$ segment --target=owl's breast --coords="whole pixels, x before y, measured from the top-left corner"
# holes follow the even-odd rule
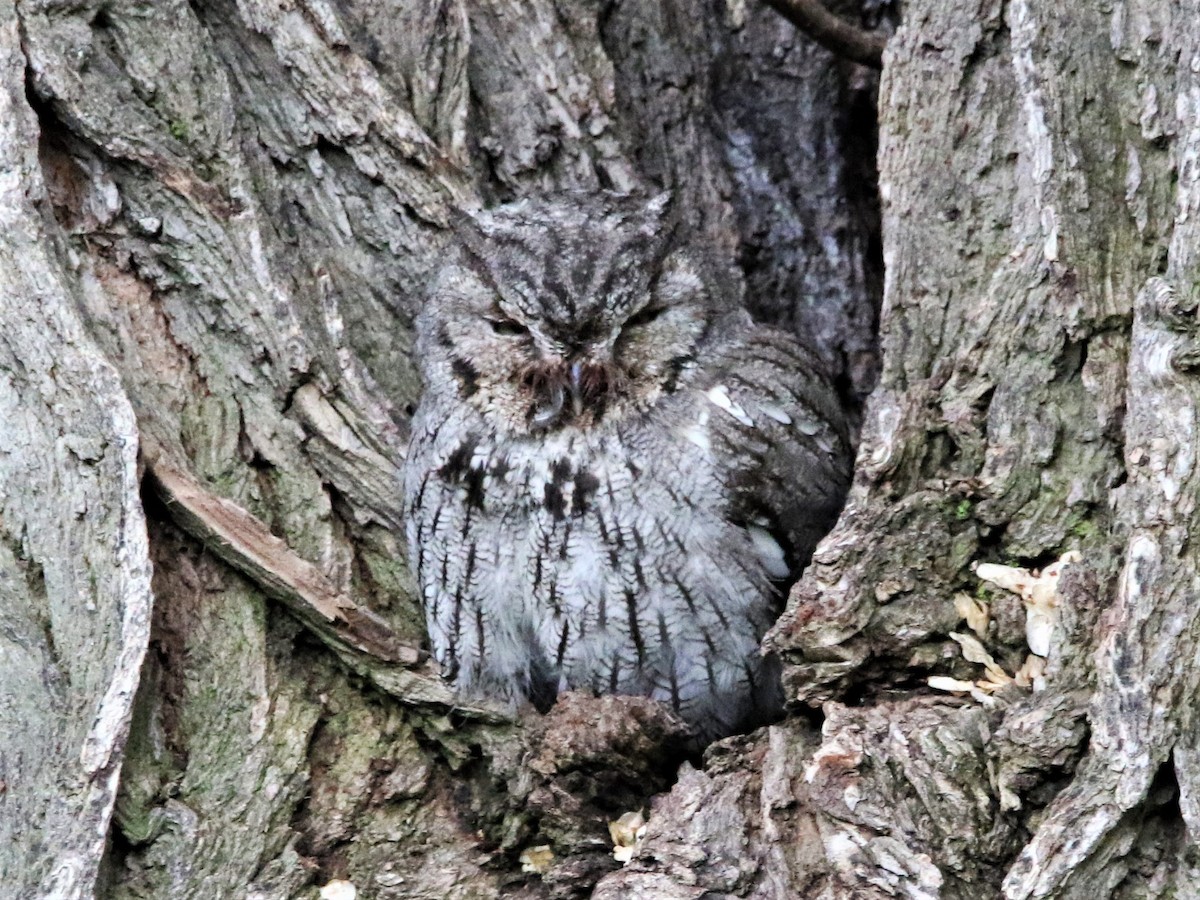
[[[783,553],[767,532],[737,517],[737,478],[749,456],[731,443],[742,438],[722,424],[763,430],[724,388],[689,391],[642,417],[606,427],[568,428],[515,439],[486,429],[481,421],[433,421],[408,462],[412,507],[410,526],[432,642],[438,659],[461,687],[503,695],[507,684],[542,705],[563,689],[644,694],[667,701],[694,722],[705,718],[717,703],[734,707],[757,695],[758,643],[776,613]]]
[[[714,474],[708,462],[685,446],[670,446],[649,436],[646,429],[595,429],[590,431],[564,430],[535,443],[525,442],[495,446],[495,457],[502,460],[503,483],[495,486],[507,502],[522,507],[534,518],[551,522],[587,519],[606,509],[623,505],[641,505],[637,492],[655,481],[674,477],[674,471],[690,470],[694,476]]]

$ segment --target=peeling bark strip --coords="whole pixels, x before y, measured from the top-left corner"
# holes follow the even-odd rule
[[[147,474],[178,525],[204,543],[213,553],[250,578],[270,596],[283,602],[289,609],[329,639],[335,636],[361,652],[385,661],[414,666],[426,661],[427,653],[401,644],[387,626],[336,588],[316,567],[299,557],[269,531],[266,525],[230,502],[207,492],[198,482],[160,462],[149,462]]]
[[[148,463],[147,475],[174,521],[219,558],[246,576],[268,596],[280,601],[340,657],[402,703],[442,705],[490,721],[504,721],[506,716],[483,705],[460,703],[442,681],[425,652],[402,643],[384,620],[340,591],[315,566],[295,554],[260,521],[232,503],[208,492],[194,479],[159,461]]]

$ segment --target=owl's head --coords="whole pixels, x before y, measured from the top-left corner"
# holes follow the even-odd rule
[[[691,369],[697,353],[720,310],[700,271],[684,252],[673,250],[664,218],[665,197],[647,201],[609,194],[570,194],[518,202],[479,214],[464,226],[457,257],[442,270],[418,322],[422,362],[428,385],[453,386],[460,398],[500,425],[519,432],[589,426],[643,409],[676,390]]]

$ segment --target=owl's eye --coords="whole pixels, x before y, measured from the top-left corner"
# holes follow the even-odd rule
[[[528,329],[516,321],[508,318],[488,320],[494,333],[509,336],[523,335],[528,333]]]
[[[665,312],[667,308],[663,306],[649,306],[644,308],[626,320],[625,325],[628,327],[637,327],[648,324],[658,318]]]

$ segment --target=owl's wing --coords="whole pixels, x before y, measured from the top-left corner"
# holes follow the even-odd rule
[[[771,576],[779,578],[794,576],[808,561],[817,542],[831,528],[841,508],[851,479],[853,459],[845,420],[838,398],[818,358],[788,333],[767,327],[752,327],[741,340],[727,348],[698,384],[708,405],[708,426],[715,450],[732,462],[728,484],[731,494],[730,517],[746,527]]]

